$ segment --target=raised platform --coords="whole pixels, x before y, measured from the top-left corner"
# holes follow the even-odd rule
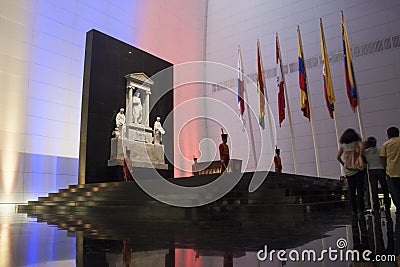
[[[116,247],[118,252],[122,252],[122,240],[131,240],[134,248],[133,257],[139,257],[139,251],[170,251],[165,257],[166,267],[172,267],[176,261],[174,254],[179,249],[194,248],[200,256],[219,252],[231,251],[235,257],[251,251],[256,252],[266,244],[271,248],[276,249],[297,247],[323,237],[337,225],[341,225],[351,216],[350,209],[342,209],[347,205],[345,183],[335,180],[285,174],[277,174],[270,172],[267,178],[257,191],[249,194],[248,189],[253,173],[246,173],[233,190],[217,201],[200,207],[190,208],[173,207],[157,201],[148,195],[134,182],[120,182],[74,185],[27,204],[18,206],[18,212],[27,213],[29,217],[36,217],[37,221],[49,224],[76,234],[77,242],[80,246],[81,257],[85,262],[98,263],[90,266],[104,266],[106,253]],[[168,179],[174,183],[190,187],[207,184],[217,179],[219,175],[205,175],[179,179]]]
[[[183,208],[175,207],[159,202],[146,194],[135,182],[122,182],[76,185],[72,185],[67,189],[62,189],[57,193],[51,193],[46,197],[41,197],[36,201],[29,201],[27,205],[18,205],[18,211],[33,216],[39,216],[45,214],[84,214],[90,212],[106,212],[111,209],[113,214],[119,213],[122,215],[128,211],[135,219],[154,219],[166,221],[177,220],[214,220],[221,216],[231,216],[235,220],[263,220],[265,213],[286,214],[289,220],[298,213],[310,212],[346,206],[346,190],[345,183],[335,180],[287,174],[277,174],[270,172],[267,178],[257,191],[249,194],[248,187],[253,173],[245,173],[240,181],[233,190],[217,201],[204,206],[192,208]],[[219,175],[207,175],[187,178],[175,179],[168,179],[174,183],[188,187],[206,184],[216,179]]]

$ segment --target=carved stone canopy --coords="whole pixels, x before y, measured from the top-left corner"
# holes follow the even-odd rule
[[[149,87],[153,85],[154,85],[154,81],[151,80],[145,73],[141,72],[142,73],[136,73],[128,74],[124,76],[126,78],[127,82],[127,87],[131,86],[133,87],[145,89],[141,87]]]

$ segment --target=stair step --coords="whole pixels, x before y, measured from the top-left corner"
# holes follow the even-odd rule
[[[70,190],[72,188],[87,188],[98,187],[102,188],[113,187],[119,187],[124,186],[125,182],[110,182],[106,183],[95,183],[87,184],[69,185]]]

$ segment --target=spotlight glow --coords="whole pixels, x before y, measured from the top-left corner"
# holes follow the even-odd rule
[[[12,266],[11,263],[11,257],[13,254],[11,242],[10,225],[7,223],[5,223],[0,225],[0,247],[3,249],[0,249],[0,255],[1,261],[3,266]]]
[[[0,148],[0,180],[2,185],[3,191],[2,191],[6,196],[13,192],[18,173],[18,168],[20,160],[20,154],[23,150],[23,134],[25,130],[25,123],[26,87],[23,81],[23,77],[16,76],[0,72],[1,87],[0,96],[0,121],[2,122],[0,126],[0,137],[2,146]],[[24,73],[24,67],[22,66],[17,72]],[[0,68],[4,68],[6,66],[0,66]],[[1,65],[7,63],[0,63]]]

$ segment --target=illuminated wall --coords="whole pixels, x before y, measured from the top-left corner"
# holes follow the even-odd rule
[[[299,173],[316,175],[310,125],[301,115],[298,108],[299,98],[295,66],[297,53],[296,26],[301,25],[305,58],[317,58],[320,54],[318,27],[318,18],[323,17],[328,49],[333,58],[341,51],[340,22],[340,10],[344,10],[348,29],[351,47],[358,47],[358,55],[354,55],[354,65],[359,88],[366,135],[375,135],[380,145],[385,139],[384,129],[392,125],[399,125],[398,108],[400,79],[399,68],[400,5],[397,0],[375,1],[293,1],[250,1],[120,0],[71,0],[67,1],[47,0],[2,0],[0,4],[0,122],[0,202],[24,202],[77,182],[81,97],[85,40],[86,32],[92,29],[96,29],[175,64],[198,60],[207,60],[219,62],[236,68],[237,54],[237,45],[241,44],[246,74],[254,78],[256,41],[260,37],[264,66],[267,71],[274,68],[274,34],[279,31],[284,64],[289,64],[289,71],[286,77],[296,139]],[[337,177],[339,173],[335,160],[336,144],[333,122],[329,119],[322,97],[321,67],[318,63],[308,69],[311,96],[313,103],[323,176]],[[200,121],[182,131],[178,144],[182,146],[182,154],[175,153],[175,162],[187,162],[195,153],[200,140],[210,140],[219,144],[219,129],[213,123],[205,124]],[[341,131],[349,127],[358,128],[356,116],[351,111],[344,92],[343,61],[335,60],[331,65],[337,100],[338,117]],[[194,84],[178,87],[174,94],[174,101],[176,105],[194,97],[207,95],[222,99],[236,110],[235,96],[201,85]],[[281,148],[285,171],[294,172],[287,119],[277,131],[278,144]],[[275,77],[267,76],[267,88],[274,117],[277,111]],[[199,110],[208,109],[206,103],[200,103],[192,109]],[[214,149],[205,149],[205,158],[212,158]],[[242,149],[236,149],[234,157],[240,158]],[[175,175],[186,175],[185,171],[176,170]],[[231,138],[237,138],[234,133]]]
[[[145,7],[139,12],[138,17],[141,27],[139,29],[139,36],[134,45],[146,51],[174,64],[180,64],[193,61],[201,61],[205,59],[205,40],[206,18],[208,4],[208,0],[204,1],[196,1],[174,0],[172,1],[142,1]],[[198,150],[198,145],[202,139],[207,137],[205,125],[198,122],[193,122],[185,131],[179,132],[182,113],[174,113],[174,135],[178,139],[174,145],[174,163],[184,167],[175,169],[175,177],[191,175],[186,171],[191,169],[192,158],[194,151]],[[186,101],[197,97],[204,96],[204,88],[202,84],[191,84],[182,86],[179,81],[184,77],[179,77],[182,73],[180,66],[177,71],[174,67],[174,105],[175,107]],[[204,109],[204,105],[200,103],[192,107],[188,112]],[[179,152],[179,146],[182,148]]]
[[[127,43],[131,44],[173,63],[204,59],[204,27],[207,1],[190,2],[182,0],[170,1],[120,0],[116,1],[108,0],[71,0],[67,1],[49,0],[5,0],[0,3],[0,84],[0,203],[24,202],[57,190],[77,182],[80,121],[85,41],[86,32],[92,29],[96,29]],[[186,99],[184,91],[178,98]]]
[[[350,44],[353,49],[353,62],[361,100],[361,108],[366,137],[373,135],[377,138],[380,146],[386,139],[386,128],[394,125],[400,128],[399,108],[400,96],[400,2],[396,0],[378,1],[369,0],[357,1],[338,0],[304,1],[289,0],[285,1],[221,1],[210,1],[207,22],[206,60],[224,63],[235,68],[237,64],[237,46],[241,45],[245,73],[256,80],[256,41],[260,39],[264,68],[267,73],[266,81],[267,91],[275,121],[277,121],[277,92],[275,70],[275,33],[279,33],[283,62],[288,69],[286,79],[296,147],[299,174],[317,175],[310,123],[302,116],[299,106],[299,96],[297,62],[297,39],[296,28],[298,24],[301,29],[305,59],[313,59],[307,62],[309,83],[321,164],[322,176],[327,177],[338,178],[340,169],[335,159],[337,150],[334,122],[330,119],[323,100],[322,67],[318,58],[321,54],[319,31],[319,17],[323,19],[327,48],[331,57],[330,64],[335,92],[338,123],[341,132],[350,127],[359,131],[357,115],[352,112],[346,96],[343,70],[340,10],[344,11]],[[277,143],[281,150],[284,172],[294,173],[294,169],[288,120],[287,116],[281,128],[277,124]],[[206,95],[220,98],[237,110],[237,97],[225,90],[215,90],[209,88]],[[209,136],[216,140],[220,139],[218,133],[215,129],[215,125],[211,123],[208,127]],[[257,101],[250,99],[250,105],[258,112]],[[238,133],[232,132],[231,139],[238,138]],[[239,152],[232,157],[244,157]],[[268,168],[269,162],[264,162],[264,168]],[[237,84],[231,84],[232,89]],[[257,146],[260,140],[255,140]]]

